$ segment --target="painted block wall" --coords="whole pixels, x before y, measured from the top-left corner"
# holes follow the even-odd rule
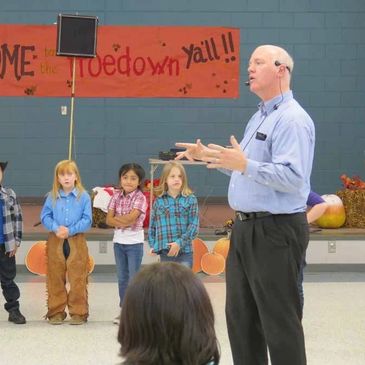
[[[0,23],[52,24],[59,13],[75,13],[98,16],[102,25],[199,25],[240,27],[241,31],[241,85],[246,78],[246,66],[249,55],[257,45],[270,43],[283,46],[294,56],[295,64],[292,86],[297,99],[310,114],[316,123],[317,141],[312,181],[313,188],[321,194],[334,192],[341,187],[339,176],[343,173],[365,177],[365,0],[221,0],[63,0],[14,0],[0,3]],[[238,100],[200,99],[75,99],[75,142],[73,150],[87,188],[117,182],[117,171],[122,163],[134,161],[141,164],[149,171],[148,158],[157,156],[159,150],[169,150],[177,140],[192,141],[199,137],[208,142],[227,144],[230,134],[241,138],[248,118],[255,110],[259,100],[242,85]],[[70,106],[70,98],[0,98],[0,160],[10,160],[4,183],[13,186],[19,196],[43,196],[51,187],[54,163],[68,157],[68,133],[69,115],[63,117],[60,112],[61,105]],[[188,171],[189,180],[198,196],[226,196],[228,178],[222,174],[199,167],[190,167]]]

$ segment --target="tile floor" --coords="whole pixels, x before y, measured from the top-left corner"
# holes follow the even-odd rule
[[[121,359],[118,357],[117,326],[112,324],[112,319],[117,315],[117,285],[113,273],[102,273],[92,274],[89,289],[90,316],[88,324],[81,326],[50,326],[42,318],[46,311],[45,287],[44,278],[23,273],[18,275],[18,282],[22,293],[21,308],[29,322],[25,325],[15,325],[7,321],[7,314],[4,310],[0,311],[0,329],[1,365],[101,365],[120,363]],[[308,364],[313,365],[365,365],[365,273],[325,273],[307,273],[305,279],[305,304],[304,325],[306,340]],[[212,300],[216,316],[216,331],[220,342],[222,355],[221,364],[228,365],[232,363],[224,316],[225,281],[223,277],[209,277],[201,275]],[[0,301],[3,305],[2,297]]]

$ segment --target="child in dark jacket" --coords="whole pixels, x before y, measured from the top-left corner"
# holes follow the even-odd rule
[[[25,324],[26,320],[19,310],[19,302],[20,292],[18,287],[14,281],[16,274],[16,262],[15,257],[17,250],[20,245],[22,237],[22,221],[23,223],[21,208],[17,200],[15,192],[10,188],[6,188],[1,185],[4,172],[8,162],[0,162],[0,217],[2,224],[0,224],[0,272],[1,286],[6,303],[4,307],[9,313],[8,320],[16,324]]]

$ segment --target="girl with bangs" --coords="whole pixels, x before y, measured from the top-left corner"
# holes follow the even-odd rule
[[[151,254],[159,254],[161,262],[171,261],[180,263],[191,268],[193,263],[192,240],[198,235],[199,223],[198,204],[197,199],[188,185],[186,173],[182,164],[175,161],[171,161],[164,166],[160,179],[159,185],[155,190],[156,199],[153,205],[149,230],[149,242]]]
[[[113,246],[118,280],[119,302],[119,307],[122,308],[125,292],[130,281],[139,270],[141,265],[143,254],[144,237],[143,222],[145,217],[147,206],[146,199],[142,191],[143,181],[145,174],[144,170],[138,163],[128,163],[121,166],[119,170],[119,179],[120,189],[116,190],[108,205],[108,211],[106,219],[107,224],[114,227]],[[120,313],[113,321],[114,324],[119,324],[120,318]]]
[[[67,315],[65,311],[67,305],[71,319],[70,324],[82,324],[86,322],[89,314],[88,307],[87,281],[88,275],[88,250],[84,232],[90,229],[92,220],[91,203],[90,197],[83,187],[79,171],[75,162],[71,160],[62,160],[56,166],[54,172],[54,180],[52,190],[48,195],[41,213],[41,222],[49,232],[47,243],[47,271],[48,311],[45,317],[54,325],[62,324]],[[66,288],[66,271],[70,286],[69,293]]]

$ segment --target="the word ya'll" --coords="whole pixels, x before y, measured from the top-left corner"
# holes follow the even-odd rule
[[[224,61],[227,63],[232,62],[236,60],[236,56],[234,54],[235,51],[232,33],[228,31],[228,34],[221,34],[220,38],[221,39],[217,40],[212,37],[208,39],[200,41],[200,46],[192,43],[187,47],[183,46],[182,49],[186,54],[187,56],[186,68],[189,69],[192,63],[206,63],[210,61],[216,61],[221,59],[221,56],[224,57]]]

